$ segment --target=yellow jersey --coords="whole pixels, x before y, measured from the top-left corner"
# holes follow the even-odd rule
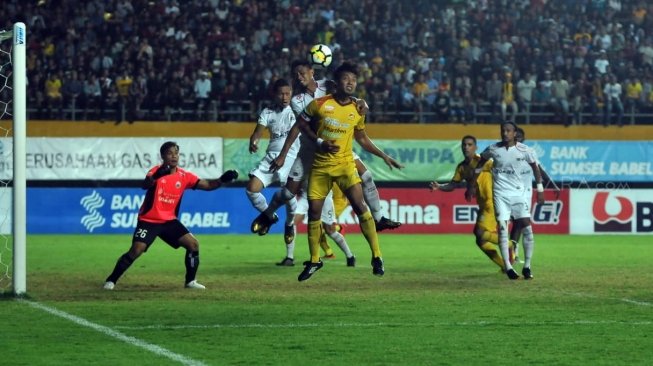
[[[311,122],[313,129],[318,137],[332,142],[339,147],[338,152],[333,153],[317,150],[313,164],[313,168],[319,168],[336,166],[344,164],[353,164],[354,162],[352,146],[353,142],[354,130],[363,130],[365,127],[365,117],[359,114],[356,108],[356,104],[352,101],[344,105],[342,105],[335,100],[331,94],[326,96],[312,100],[300,115],[303,119]]]
[[[492,200],[492,179],[491,170],[494,163],[490,160],[485,163],[480,174],[476,182],[477,202],[480,205]],[[477,153],[469,162],[465,161],[460,162],[457,167],[452,181],[458,183],[462,182],[463,180],[469,182],[474,176],[476,167],[481,158]]]

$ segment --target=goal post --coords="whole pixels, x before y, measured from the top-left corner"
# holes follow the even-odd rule
[[[24,23],[16,23],[13,27],[13,46],[12,53],[13,75],[13,214],[13,225],[12,229],[13,239],[13,291],[15,295],[25,294],[27,289],[26,282],[26,117],[26,89],[27,85],[26,64],[26,27]]]
[[[27,32],[25,23],[15,23],[11,30],[0,30],[0,107],[0,119],[7,120],[11,123],[7,129],[3,127],[7,150],[0,141],[1,164],[0,171],[2,175],[2,193],[1,206],[2,223],[0,227],[1,234],[4,240],[3,250],[11,251],[11,256],[0,253],[0,269],[5,273],[1,273],[0,284],[7,282],[7,286],[0,286],[0,292],[5,292],[11,279],[11,293],[18,296],[25,295],[27,290],[26,277],[26,129],[27,110],[26,106],[27,90],[26,60]],[[3,234],[11,234],[11,240]],[[10,150],[7,145],[11,145]]]

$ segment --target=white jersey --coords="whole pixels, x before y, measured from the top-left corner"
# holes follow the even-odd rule
[[[322,97],[327,95],[326,79],[323,79],[316,81],[317,87],[313,95],[307,92],[301,93],[294,96],[291,100],[291,105],[293,112],[297,115],[301,114],[308,105],[313,99]],[[300,134],[299,139],[301,142],[302,155],[310,152],[314,152],[316,148],[315,143],[306,138]]]
[[[296,120],[296,118],[290,106],[287,106],[280,111],[268,108],[264,108],[259,117],[258,124],[268,128],[270,135],[270,140],[267,149],[267,153],[277,153],[282,150],[285,140]],[[299,149],[299,141],[296,140],[293,144],[288,155],[295,156]]]
[[[487,159],[494,159],[492,171],[493,179],[493,192],[495,196],[524,196],[526,189],[523,177],[527,172],[532,175],[532,170],[529,164],[536,163],[535,155],[532,149],[521,143],[517,143],[515,146],[507,148],[501,143],[496,143],[487,147],[481,156]]]

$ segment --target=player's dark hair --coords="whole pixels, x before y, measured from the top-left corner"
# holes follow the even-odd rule
[[[342,64],[335,70],[334,75],[334,80],[339,80],[342,74],[346,72],[352,73],[356,76],[358,76],[358,70],[357,66],[353,64],[348,62],[345,62]]]
[[[477,141],[475,137],[471,135],[465,135],[461,140],[461,144],[464,143],[465,140],[470,139],[474,142],[474,145],[477,145]]]
[[[509,121],[505,121],[501,123],[501,127],[502,127],[507,124],[511,125],[513,126],[515,131],[517,131],[518,127],[515,122]]]
[[[294,61],[291,63],[291,71],[293,71],[294,73],[295,68],[299,66],[304,66],[310,69],[312,67],[311,63],[307,60],[303,59],[299,59]]]
[[[161,156],[164,156],[165,152],[169,149],[173,147],[176,147],[178,151],[179,150],[179,146],[176,142],[172,141],[168,141],[164,143],[163,143],[160,148],[160,152]]]
[[[521,127],[517,127],[515,131],[516,133],[521,135],[522,136],[522,140],[525,140],[526,136],[525,137],[525,132]]]
[[[288,86],[289,88],[290,86],[290,85],[288,81],[286,79],[280,78],[281,79],[277,79],[273,84],[272,89],[273,92],[277,92],[280,88]]]

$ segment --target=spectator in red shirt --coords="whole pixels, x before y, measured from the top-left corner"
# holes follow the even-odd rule
[[[196,275],[199,264],[199,242],[177,218],[179,207],[185,189],[198,189],[206,191],[214,190],[238,178],[238,173],[234,170],[227,171],[218,179],[201,179],[189,171],[178,167],[179,157],[179,147],[176,142],[168,141],[163,144],[160,149],[162,164],[149,169],[141,187],[147,191],[144,200],[139,210],[137,225],[133,235],[131,248],[119,258],[113,271],[108,277],[104,285],[104,289],[113,290],[116,282],[138,257],[148,249],[155,239],[159,237],[169,245],[176,249],[183,246],[186,250],[185,263],[186,268],[185,287],[195,289],[204,289],[206,288],[195,280]]]

